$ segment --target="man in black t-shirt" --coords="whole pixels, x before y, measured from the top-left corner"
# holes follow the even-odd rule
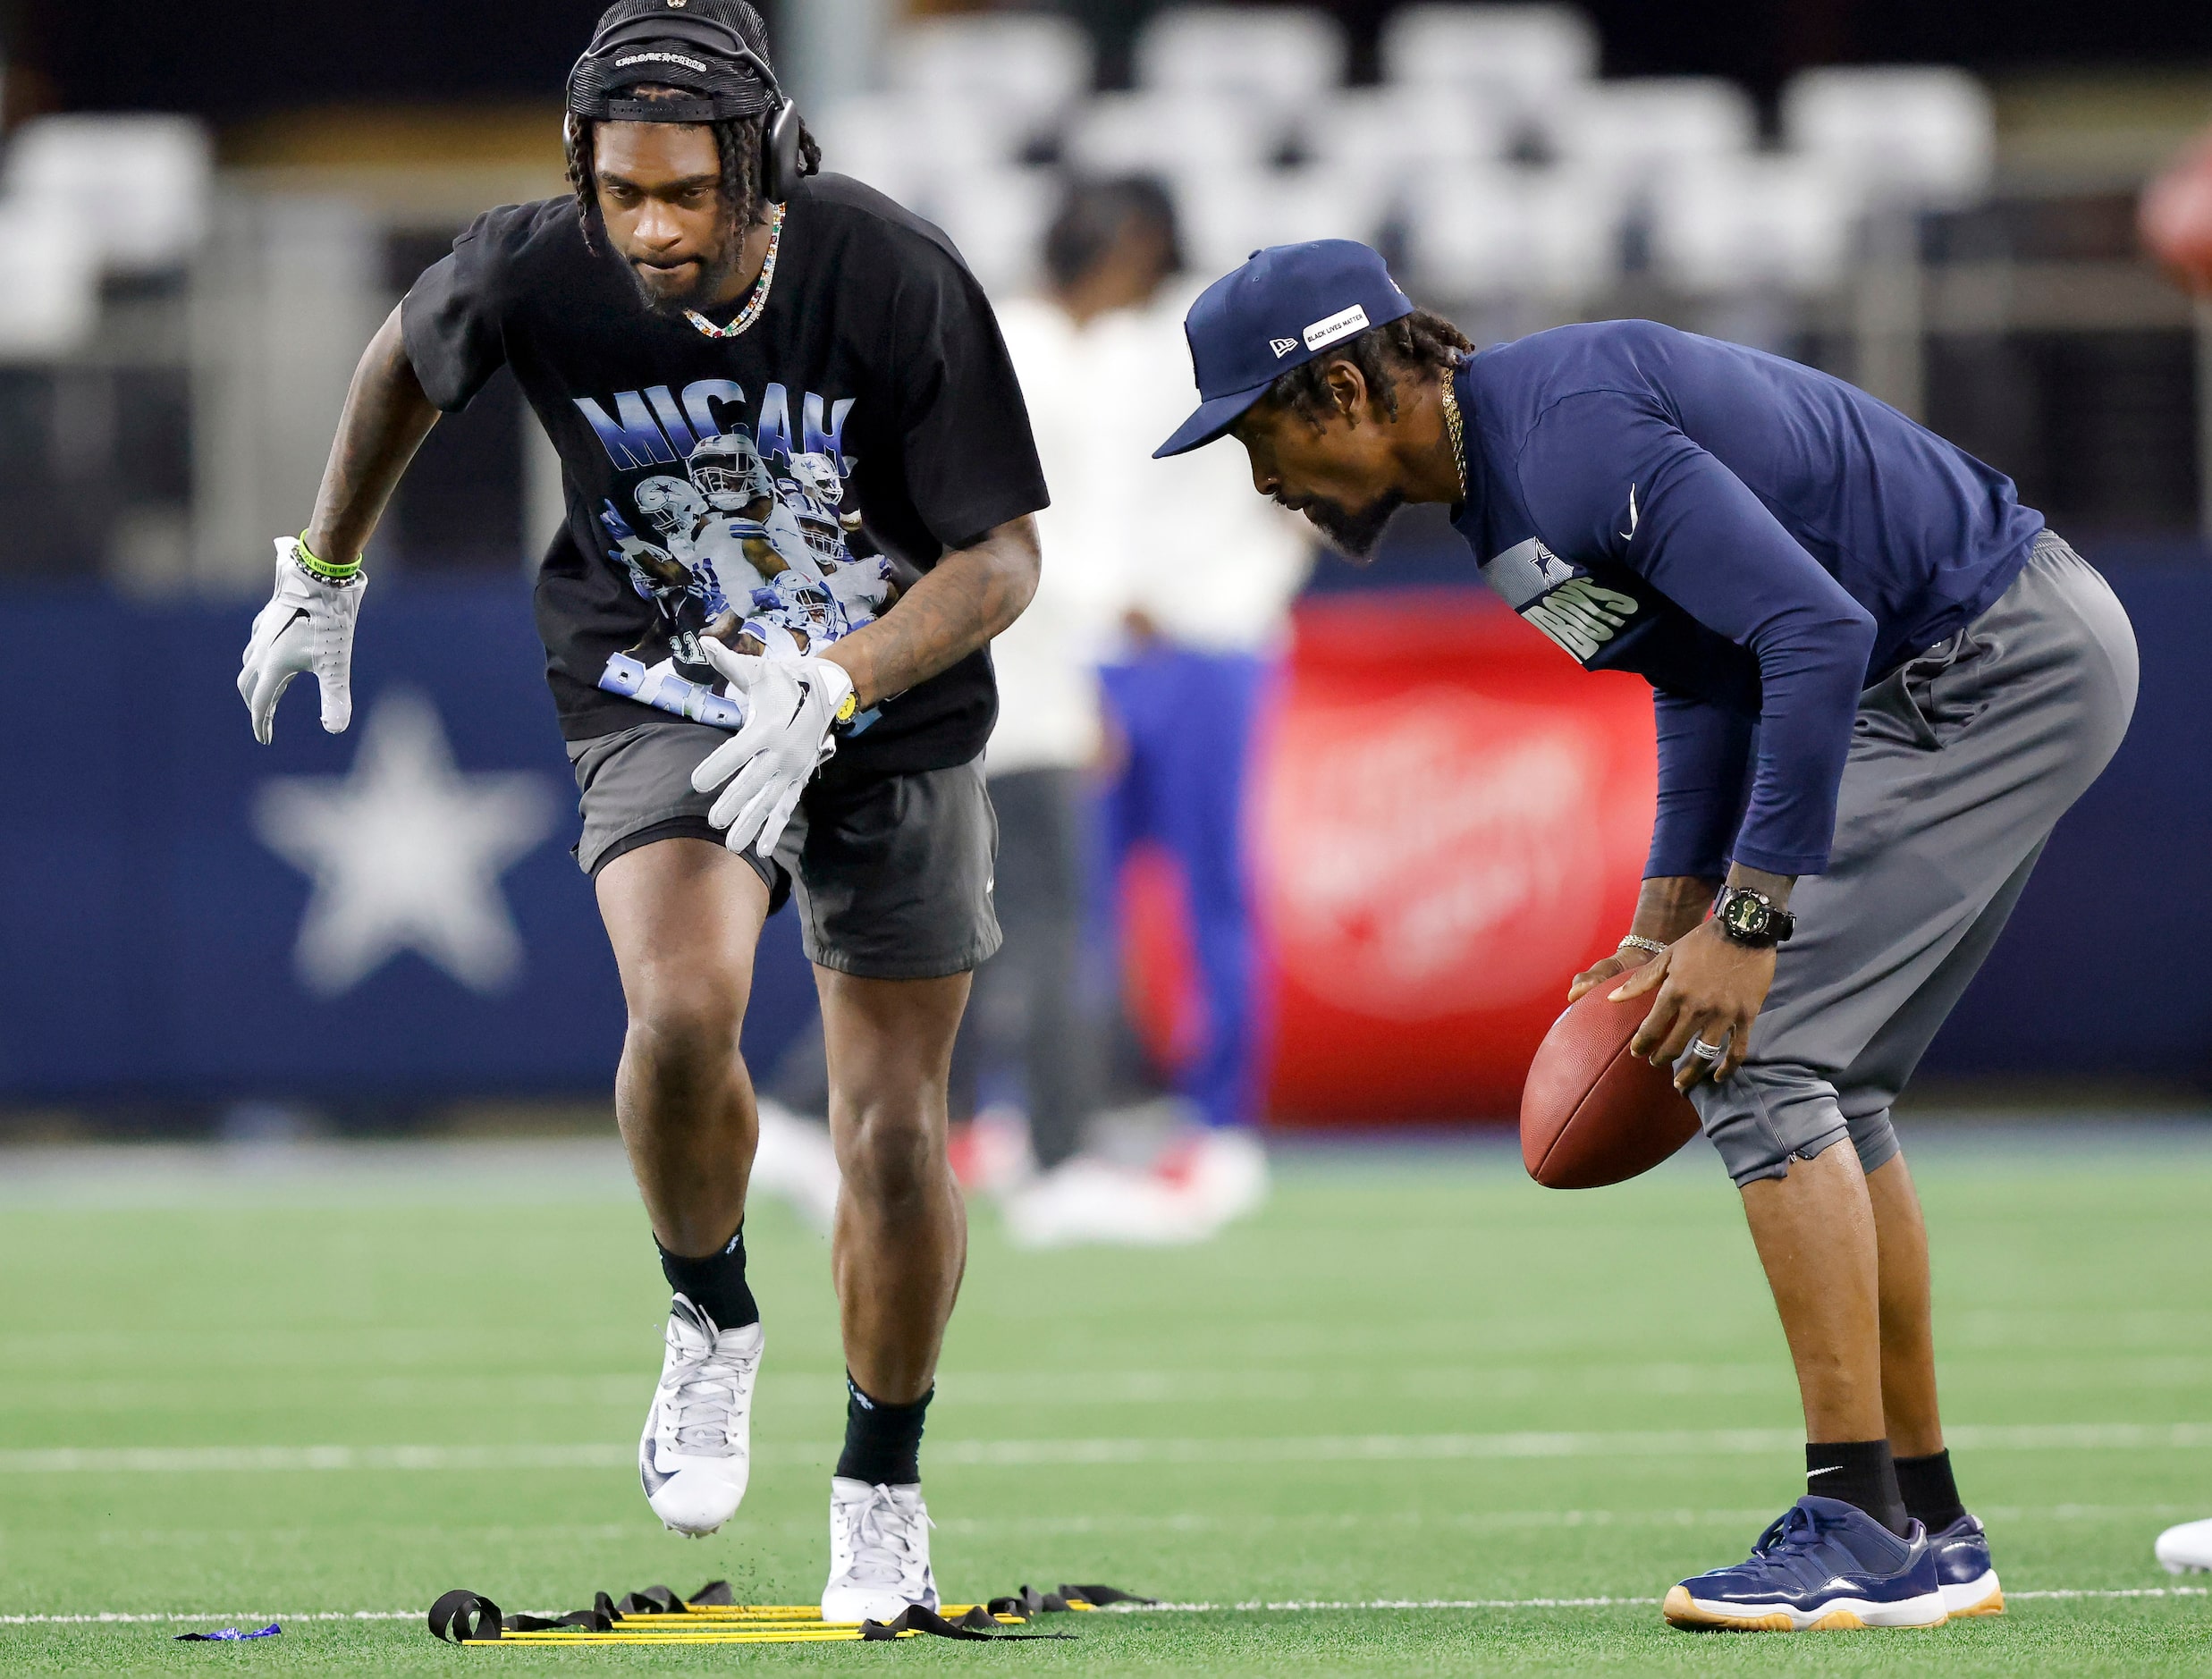
[[[832,1133],[844,1177],[832,1251],[850,1388],[845,1447],[832,1481],[828,1619],[891,1618],[909,1601],[935,1605],[916,1456],[937,1357],[965,1261],[965,1214],[943,1154],[948,1059],[973,971],[1000,943],[990,896],[995,830],[979,763],[997,708],[986,645],[1028,603],[1040,566],[1032,515],[1047,500],[1022,398],[984,296],[943,234],[856,181],[817,173],[818,153],[775,83],[759,18],[742,0],[618,0],[570,78],[567,135],[573,198],[489,211],[417,283],[361,360],[310,525],[278,545],[277,595],[257,620],[239,684],[264,743],[283,687],[303,669],[317,675],[326,730],[344,729],[361,551],[421,437],[507,366],[562,458],[568,518],[544,561],[535,596],[550,682],[581,791],[580,865],[590,873],[621,970],[630,1020],[617,1083],[617,1115],[675,1297],[639,1462],[647,1498],[670,1529],[703,1535],[734,1514],[747,1478],[749,1404],[763,1342],[740,1232],[757,1115],[737,1045],[762,921],[796,890],[820,995],[831,1067]]]

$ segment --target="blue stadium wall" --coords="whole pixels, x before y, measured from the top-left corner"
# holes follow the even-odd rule
[[[188,1104],[277,1099],[376,1112],[485,1096],[603,1096],[621,1045],[621,998],[587,882],[572,863],[573,786],[543,684],[526,594],[519,583],[443,584],[392,578],[368,602],[355,677],[356,725],[347,737],[324,735],[307,677],[285,697],[272,748],[253,744],[233,684],[249,609],[134,603],[93,589],[0,595],[0,654],[16,697],[0,739],[0,1106]],[[2194,549],[2091,545],[2132,614],[2143,651],[2143,689],[2133,730],[2115,764],[2061,827],[2005,939],[1928,1060],[1929,1074],[2212,1083],[2212,894],[2202,876],[2212,833],[2212,563]],[[409,745],[409,772],[512,827],[502,854],[456,887],[477,918],[504,919],[472,946],[427,956],[377,920],[376,889],[272,840],[270,810],[282,804],[337,811],[365,773],[361,747],[380,715]],[[764,1067],[812,1017],[811,983],[789,910],[771,923],[746,1032],[747,1056]],[[318,977],[301,966],[300,933],[310,911],[352,928]]]

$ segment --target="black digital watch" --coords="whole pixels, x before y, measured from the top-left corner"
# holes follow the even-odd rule
[[[1714,916],[1723,934],[1733,942],[1750,949],[1772,949],[1790,939],[1795,931],[1795,917],[1792,913],[1777,907],[1764,894],[1731,886],[1725,887],[1715,901]]]

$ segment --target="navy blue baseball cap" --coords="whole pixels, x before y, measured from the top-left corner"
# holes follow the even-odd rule
[[[1347,338],[1411,314],[1415,306],[1394,283],[1380,253],[1355,240],[1325,240],[1255,250],[1242,266],[1208,287],[1188,310],[1185,325],[1201,403],[1182,426],[1152,455],[1156,460],[1185,452],[1220,437],[1262,395],[1276,378]]]

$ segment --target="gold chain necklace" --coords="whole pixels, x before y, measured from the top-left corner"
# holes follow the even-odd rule
[[[1455,374],[1448,373],[1442,387],[1442,401],[1460,493],[1463,502],[1467,497],[1467,477],[1465,461],[1463,418],[1454,386]]]
[[[728,325],[717,325],[695,310],[685,310],[687,319],[704,335],[715,339],[730,339],[741,334],[756,323],[766,304],[775,271],[786,207],[780,204],[773,207],[770,222],[770,237],[761,273],[752,291],[752,295],[738,316]]]

